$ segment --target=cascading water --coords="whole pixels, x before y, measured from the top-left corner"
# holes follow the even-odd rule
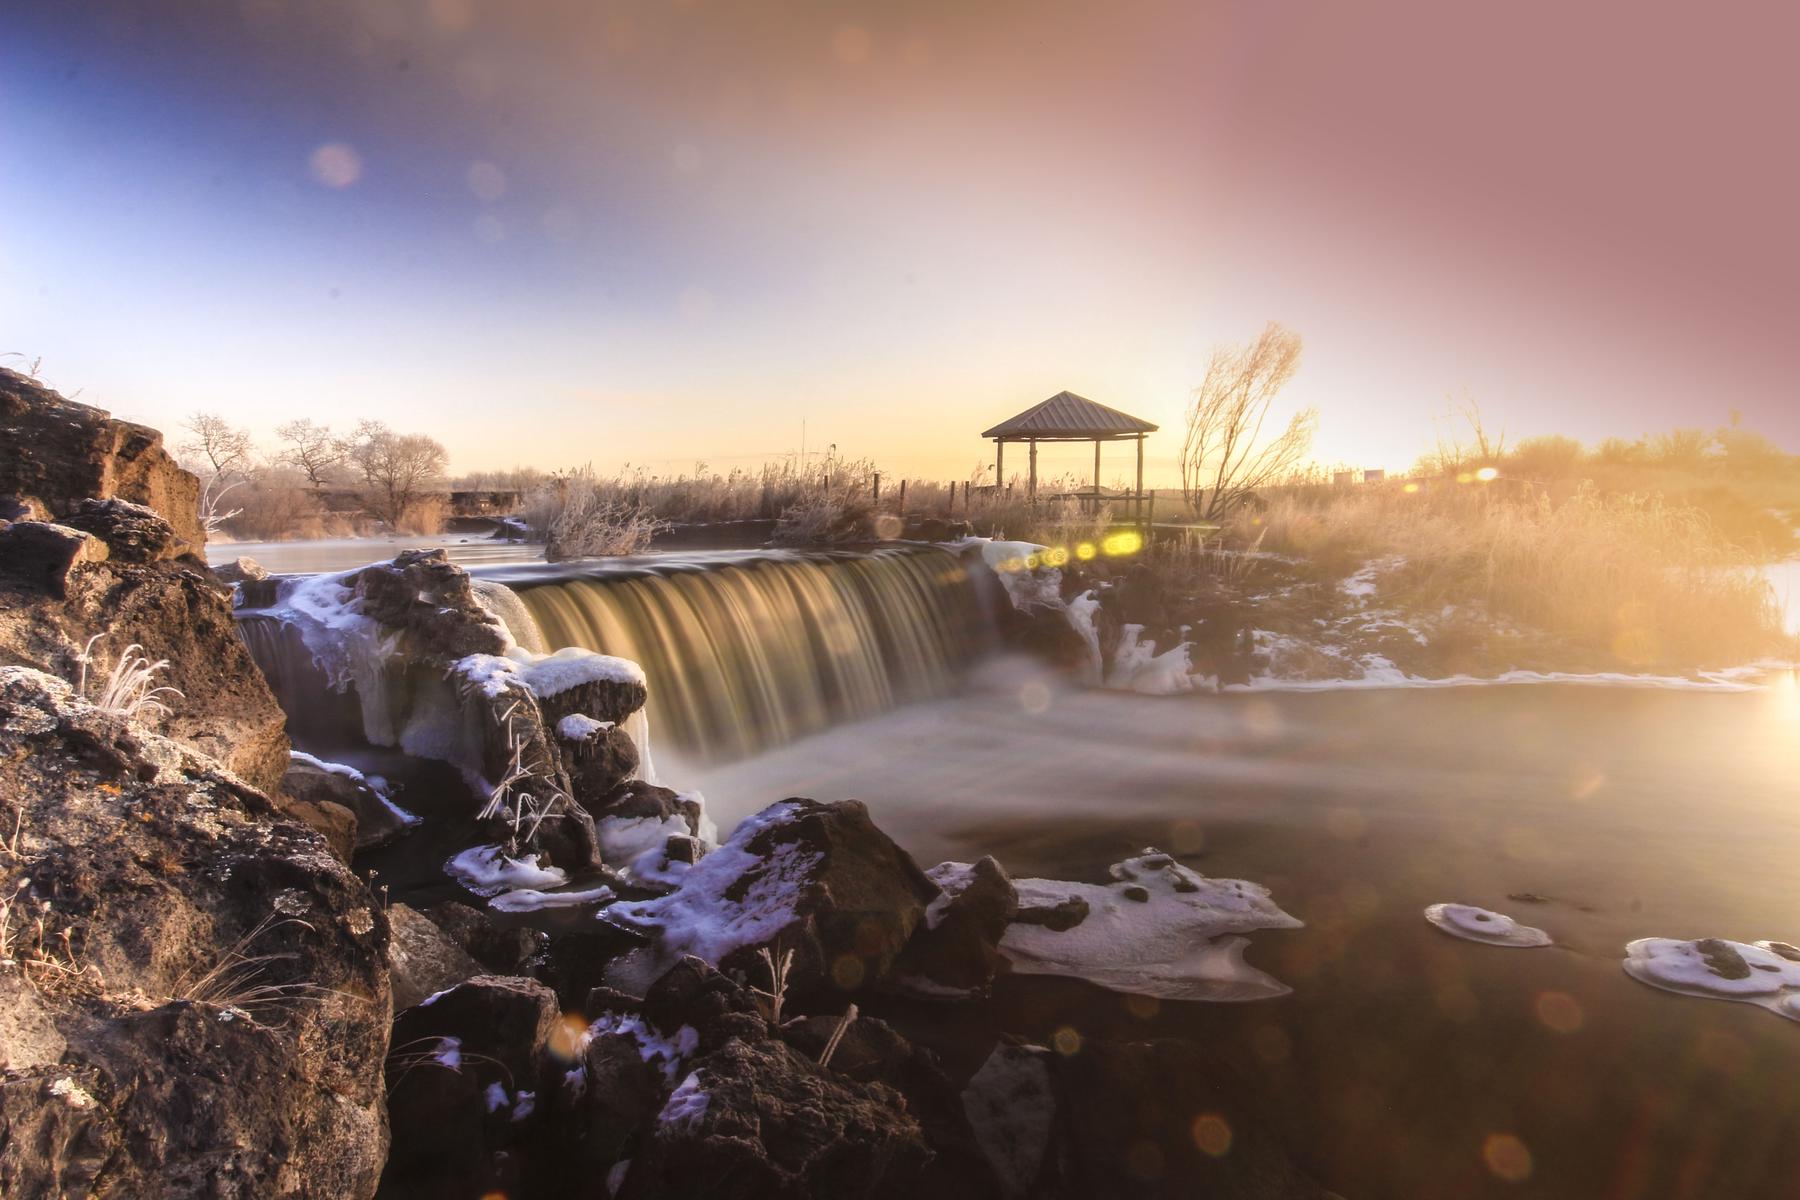
[[[992,644],[990,580],[976,577],[951,553],[920,546],[859,552],[754,552],[522,565],[482,570],[476,584],[483,603],[505,622],[517,643],[539,653],[572,645],[636,660],[650,679],[648,719],[658,739],[697,759],[718,760],[741,756],[907,702],[947,695],[968,663]],[[297,738],[310,747],[342,746],[361,740],[365,702],[353,688],[340,693],[297,628],[276,614],[240,611],[239,630],[286,712]]]
[[[989,643],[989,625],[976,583],[955,556],[936,549],[898,548],[862,553],[785,553],[505,569],[484,574],[510,584],[535,625],[544,647],[579,646],[639,661],[651,681],[649,714],[656,736],[701,759],[733,758],[903,703],[949,693],[965,665]]]

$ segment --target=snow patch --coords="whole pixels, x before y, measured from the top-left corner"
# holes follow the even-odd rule
[[[544,889],[558,886],[566,882],[566,873],[558,867],[543,868],[532,858],[510,858],[499,845],[479,845],[463,851],[451,858],[445,865],[445,872],[478,895],[491,897],[510,889]]]
[[[927,929],[935,930],[946,916],[952,904],[975,881],[973,864],[957,862],[945,862],[927,871],[926,876],[940,888],[940,894],[929,903],[926,909],[925,918]]]
[[[684,818],[677,813],[664,818],[646,817],[605,817],[595,823],[603,861],[607,863],[634,863],[651,850],[660,850],[671,835],[689,835],[690,829]]]
[[[1647,985],[1686,995],[1754,1003],[1789,1019],[1800,1020],[1800,950],[1785,942],[1764,941],[1748,944],[1713,938],[1685,941],[1662,938],[1645,938],[1628,943],[1622,967],[1629,976]]]
[[[584,741],[599,733],[614,728],[614,722],[597,720],[588,716],[576,713],[565,716],[558,722],[557,731],[566,740],[579,742]]]
[[[1532,948],[1552,945],[1552,938],[1541,929],[1520,924],[1507,915],[1473,906],[1440,902],[1427,907],[1423,913],[1430,923],[1450,935],[1467,940],[1497,946],[1520,948]]]
[[[1036,879],[1015,879],[1021,907],[1049,907],[1076,896],[1088,902],[1088,917],[1061,933],[1044,926],[1015,922],[1005,931],[999,948],[1018,973],[1080,977],[1114,991],[1180,1000],[1237,1001],[1260,999],[1287,994],[1291,988],[1242,960],[1248,940],[1228,935],[1264,929],[1299,928],[1303,924],[1276,906],[1265,887],[1244,881],[1206,878],[1152,848],[1111,868],[1115,882],[1106,886]]]
[[[490,898],[489,906],[495,910],[514,913],[611,901],[616,896],[612,888],[603,885],[592,889],[550,892],[528,888],[520,888],[503,892]]]
[[[675,1126],[689,1126],[703,1118],[708,1108],[709,1097],[702,1087],[698,1070],[688,1074],[673,1091],[659,1115],[659,1122]]]
[[[430,1056],[442,1066],[452,1071],[460,1071],[462,1060],[460,1039],[452,1036],[438,1038],[438,1047]]]

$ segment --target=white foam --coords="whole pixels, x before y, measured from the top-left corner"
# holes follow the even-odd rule
[[[1552,945],[1552,939],[1543,930],[1520,924],[1507,915],[1473,906],[1440,902],[1427,907],[1423,913],[1430,923],[1452,936],[1489,945],[1518,948],[1532,948]]]
[[[1085,979],[1114,991],[1183,1000],[1242,1001],[1285,995],[1292,989],[1242,960],[1247,940],[1229,935],[1265,929],[1299,928],[1302,924],[1273,903],[1266,888],[1245,881],[1206,878],[1159,852],[1150,851],[1113,866],[1115,882],[1105,886],[1037,879],[1015,879],[1021,907],[1049,907],[1075,896],[1087,901],[1090,914],[1076,926],[1060,932],[1038,925],[1015,922],[1005,932],[999,947],[1017,973],[1059,975]],[[1139,888],[1146,899],[1129,898]]]

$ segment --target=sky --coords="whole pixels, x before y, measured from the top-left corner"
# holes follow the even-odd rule
[[[1320,464],[1401,469],[1456,430],[1451,406],[1470,400],[1513,438],[1558,432],[1586,440],[1740,419],[1800,451],[1800,156],[1792,151],[1800,9],[1776,4],[1293,2],[722,0],[64,3],[0,0],[0,279],[0,345],[67,394],[171,431],[196,409],[223,411],[262,438],[296,415],[347,428],[366,416],[439,437],[459,471],[533,465],[727,469],[829,446],[905,475],[960,479],[992,455],[978,431],[1065,388],[1162,424],[1149,446],[1151,480],[1171,483],[1182,411],[1212,349],[1279,320],[1305,340],[1304,362],[1276,412],[1316,405]],[[1045,450],[1043,470],[1087,471],[1090,450]]]

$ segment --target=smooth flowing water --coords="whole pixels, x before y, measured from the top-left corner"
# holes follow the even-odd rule
[[[925,863],[995,854],[1017,875],[1098,879],[1109,863],[1154,843],[1207,874],[1261,880],[1306,929],[1255,935],[1249,959],[1295,987],[1292,997],[1244,1005],[1154,1004],[1059,981],[1015,981],[1001,991],[998,1025],[1049,1044],[1063,1027],[1086,1037],[1188,1036],[1224,1053],[1255,1084],[1268,1116],[1323,1182],[1349,1197],[1749,1197],[1793,1194],[1800,1171],[1800,1026],[1751,1005],[1670,995],[1636,984],[1619,969],[1626,942],[1644,936],[1800,939],[1800,679],[1783,673],[1762,691],[1731,693],[1555,686],[1156,698],[1078,690],[1011,659],[981,670],[963,696],[835,729],[750,760],[710,769],[666,761],[664,774],[703,788],[722,826],[785,795],[865,799],[879,823]],[[1514,951],[1455,940],[1426,923],[1421,910],[1443,900],[1485,906],[1550,931],[1555,947]]]

